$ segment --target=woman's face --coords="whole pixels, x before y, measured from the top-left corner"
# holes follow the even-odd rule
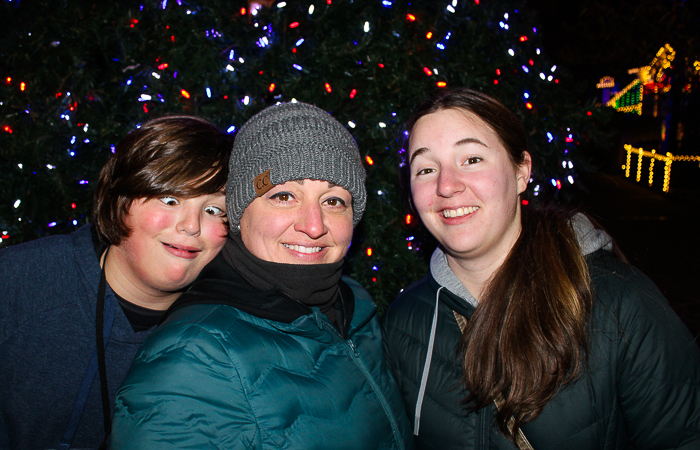
[[[305,179],[297,181],[291,181],[276,186],[262,196],[257,198],[247,206],[240,220],[241,238],[247,249],[255,256],[266,261],[291,264],[319,264],[334,263],[341,260],[345,255],[351,242],[353,229],[352,195],[345,189],[325,181]]]
[[[205,265],[211,261],[221,250],[226,239],[227,229],[225,222],[225,197],[223,193],[189,198],[180,198],[172,196],[163,196],[158,198],[134,200],[125,221],[126,225],[131,229],[131,234],[118,245],[111,248],[108,256],[116,263],[115,270],[110,273],[110,285],[127,286],[122,283],[129,283],[127,290],[154,296],[162,296],[179,291],[191,283],[199,274]]]
[[[410,184],[413,203],[422,221],[430,232],[442,245],[448,255],[459,260],[476,260],[483,257],[487,263],[503,261],[520,234],[521,227],[519,195],[527,188],[531,166],[529,153],[521,166],[516,166],[492,129],[476,115],[462,110],[448,109],[429,114],[418,120],[411,133],[409,145]]]

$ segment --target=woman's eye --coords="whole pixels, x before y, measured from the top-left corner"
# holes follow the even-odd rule
[[[482,159],[482,158],[474,156],[467,158],[464,164],[466,165],[473,164],[480,162]]]
[[[346,202],[342,199],[337,197],[333,197],[328,199],[323,203],[325,203],[329,206],[334,207],[344,207],[346,206]]]
[[[274,194],[270,198],[281,202],[288,202],[292,200],[293,198],[292,194],[287,192],[282,192]]]
[[[207,214],[219,216],[225,214],[225,213],[224,209],[218,207],[213,205],[210,205],[205,207],[205,211]]]
[[[160,197],[160,200],[165,204],[169,206],[175,206],[179,204],[179,200],[177,198],[168,196],[163,196],[165,197]]]
[[[416,174],[417,176],[422,175],[430,174],[430,173],[434,172],[434,169],[430,168],[420,169]]]

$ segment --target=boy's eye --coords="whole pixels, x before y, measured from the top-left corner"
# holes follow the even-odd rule
[[[179,200],[177,198],[168,196],[163,196],[165,197],[160,197],[160,200],[165,204],[169,206],[175,206],[179,204]]]
[[[210,205],[205,207],[205,212],[211,215],[222,215],[226,213],[223,209],[213,205]]]

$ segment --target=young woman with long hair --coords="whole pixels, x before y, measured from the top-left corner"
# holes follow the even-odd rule
[[[692,337],[657,288],[645,275],[614,256],[610,236],[595,228],[585,215],[521,205],[521,197],[529,183],[533,160],[527,148],[526,134],[518,118],[496,100],[477,91],[461,88],[439,94],[419,106],[407,124],[406,157],[400,168],[410,209],[439,244],[432,257],[428,275],[405,290],[392,304],[383,318],[386,356],[402,391],[409,418],[413,420],[418,449],[526,448],[700,448],[700,352]]]

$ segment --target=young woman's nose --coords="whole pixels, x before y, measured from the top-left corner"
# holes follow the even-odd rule
[[[438,174],[437,181],[437,194],[442,197],[450,197],[455,194],[462,192],[466,189],[466,183],[462,180],[460,171],[458,169],[449,167],[442,167]]]
[[[303,232],[312,239],[316,239],[321,237],[327,232],[323,215],[322,206],[315,202],[303,202],[298,212],[299,214],[295,226],[295,231]]]

